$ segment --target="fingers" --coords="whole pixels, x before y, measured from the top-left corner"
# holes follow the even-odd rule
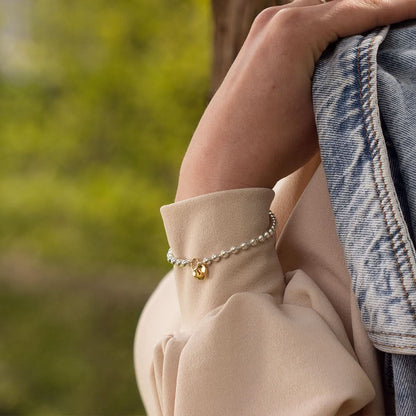
[[[330,43],[340,38],[365,32],[379,26],[387,25],[410,19],[416,18],[416,0],[334,0],[324,3],[320,0],[296,0],[288,5],[268,8],[260,14],[257,29],[270,29],[274,34],[274,38],[279,41],[280,46],[285,45],[287,49],[292,48],[291,54],[296,54],[292,45],[296,45],[299,54],[304,53],[305,48],[311,51],[315,62]]]
[[[344,37],[364,32],[378,26],[382,26],[391,24],[410,19],[416,18],[416,0],[331,0],[295,0],[286,5],[270,7],[265,9],[258,15],[258,19],[263,24],[268,23],[280,12],[286,9],[291,9],[301,19],[307,20],[315,23],[315,32],[321,34],[325,34],[334,38]],[[298,29],[305,26],[299,24]]]
[[[412,0],[335,0],[322,6],[321,11],[321,17],[323,26],[327,28],[326,34],[332,38],[344,37],[364,32],[379,26],[387,25],[414,18],[416,18],[416,1]]]
[[[362,33],[377,27],[391,24],[410,19],[416,18],[416,0],[331,0],[324,3],[320,0],[296,0],[287,5],[271,7],[264,10],[257,16],[249,34],[247,43],[242,48],[254,48],[260,45],[282,58],[289,57],[297,62],[306,62],[309,72],[313,72],[314,65],[328,45],[340,38]]]

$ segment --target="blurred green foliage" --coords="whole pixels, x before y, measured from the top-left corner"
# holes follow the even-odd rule
[[[102,264],[103,258],[112,263],[147,266],[161,265],[164,258],[163,236],[158,208],[172,199],[180,160],[205,103],[209,68],[209,53],[207,29],[207,1],[189,0],[176,1],[147,0],[114,2],[105,0],[71,1],[40,0],[35,2],[23,2],[28,11],[16,5],[4,8],[9,13],[13,12],[27,27],[11,54],[24,56],[13,66],[6,63],[0,83],[0,101],[1,149],[0,158],[2,203],[0,207],[1,249],[35,253],[47,261],[83,265],[94,265],[94,270]],[[3,26],[7,16],[2,15]]]
[[[141,307],[158,280],[168,268],[165,262],[167,246],[159,212],[160,206],[173,200],[181,158],[206,103],[210,65],[210,8],[208,0],[63,1],[49,0],[4,0],[0,4],[0,311],[0,414],[17,415],[29,414],[50,415],[72,414],[137,415],[142,411],[133,372],[132,349],[134,332]]]

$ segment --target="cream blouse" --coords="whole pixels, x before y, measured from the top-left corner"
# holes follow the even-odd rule
[[[269,416],[384,415],[383,398],[376,353],[365,332],[351,288],[351,280],[345,265],[342,249],[337,238],[322,166],[319,166],[293,210],[276,244],[273,239],[209,266],[209,278],[200,282],[192,277],[191,269],[174,267],[162,280],[148,301],[141,315],[136,334],[134,354],[136,374],[142,398],[149,416]],[[212,193],[163,206],[161,211],[169,244],[179,258],[205,257],[257,236],[268,228],[268,210],[278,211],[280,193],[266,188],[245,188]]]

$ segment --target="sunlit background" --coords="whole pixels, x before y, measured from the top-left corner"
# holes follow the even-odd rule
[[[0,0],[0,379],[0,415],[144,415],[133,371],[133,338],[140,311],[153,288],[169,268],[165,260],[167,245],[159,211],[160,206],[173,201],[181,158],[206,102],[209,88],[211,35],[210,5],[208,0],[143,0],[121,1],[95,0]]]

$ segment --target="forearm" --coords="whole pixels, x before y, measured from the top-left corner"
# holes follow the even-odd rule
[[[272,180],[259,176],[257,171],[259,170],[255,160],[249,160],[234,153],[236,159],[232,162],[224,156],[221,147],[212,146],[213,148],[198,149],[198,151],[187,154],[182,162],[175,201],[179,201],[196,196],[224,190],[255,187],[267,187],[272,188],[274,184]]]

